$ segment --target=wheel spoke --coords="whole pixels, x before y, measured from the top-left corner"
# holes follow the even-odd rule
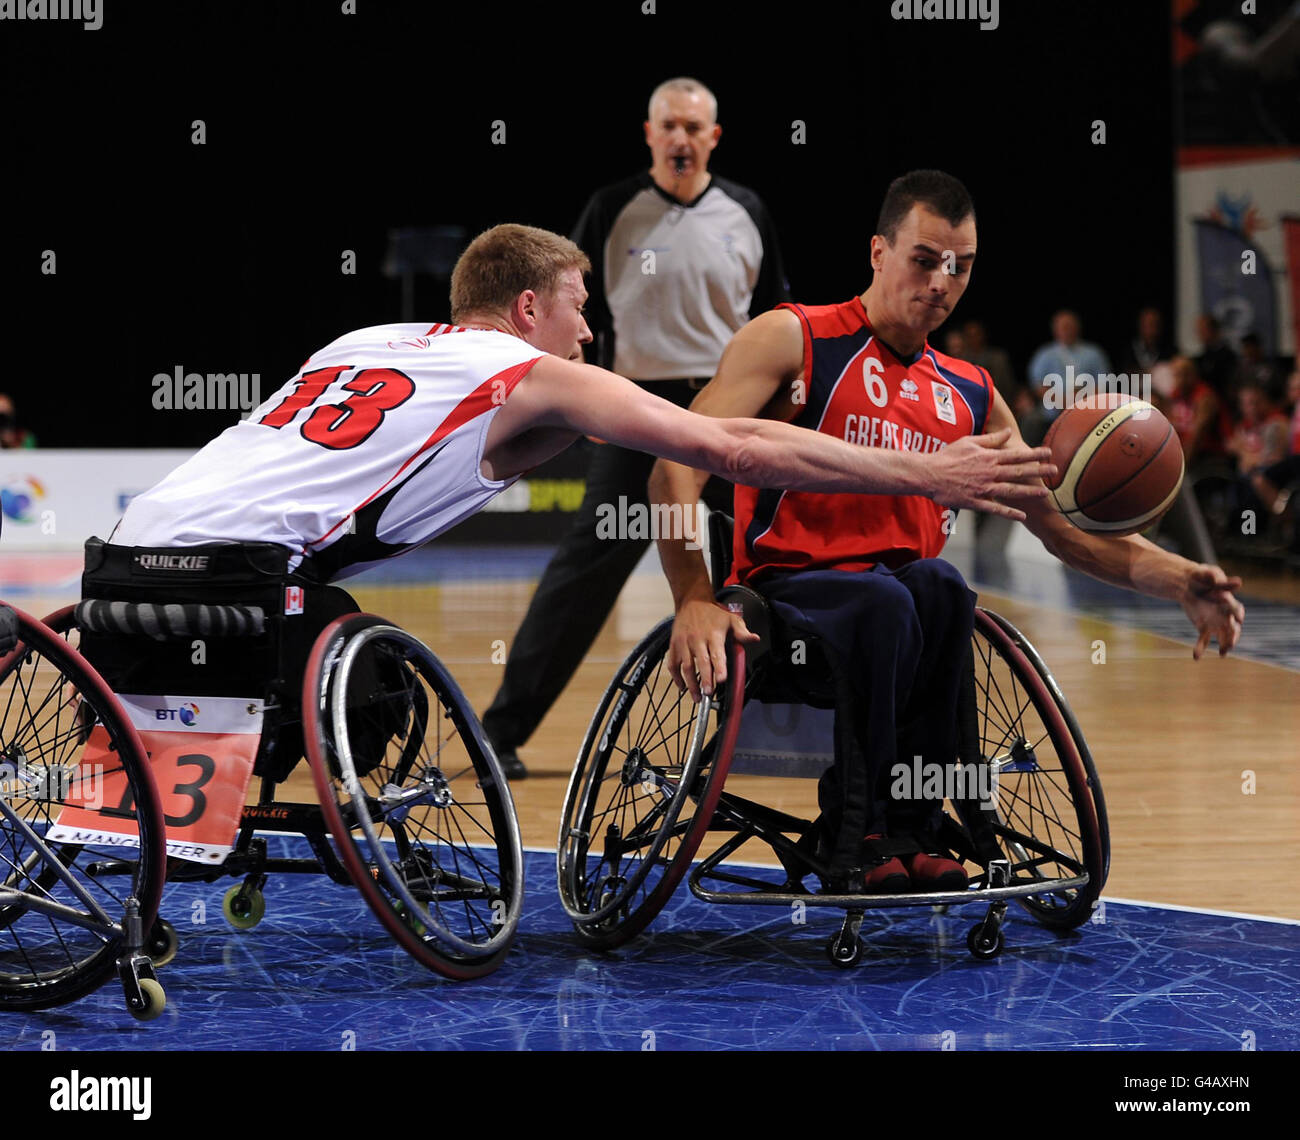
[[[464,730],[473,712],[437,659],[417,639],[376,619],[359,615],[335,623],[331,653],[320,646],[313,652],[305,685],[328,694],[324,716],[314,706],[305,736],[325,815],[342,857],[372,908],[405,949],[428,968],[456,977],[476,976],[495,968],[512,942],[521,904],[522,849],[508,791],[494,771],[477,733]],[[371,767],[359,778],[376,810],[349,811],[348,779],[362,760]],[[381,708],[352,689],[372,675],[387,679],[381,688],[387,700]],[[364,741],[383,740],[383,755],[373,762],[365,757]],[[339,773],[329,773],[328,755],[338,757]]]

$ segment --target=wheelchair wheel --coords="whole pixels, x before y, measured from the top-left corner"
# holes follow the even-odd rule
[[[557,873],[561,901],[581,940],[596,949],[612,949],[631,939],[652,921],[687,871],[713,816],[730,763],[740,722],[745,681],[745,655],[733,642],[729,647],[728,682],[720,700],[704,700],[697,707],[688,693],[679,693],[664,664],[673,622],[668,618],[648,634],[624,662],[609,685],[588,728],[567,792],[557,850]]]
[[[1012,885],[1038,880],[1066,880],[1088,874],[1085,885],[1021,897],[1017,900],[1043,925],[1060,929],[1074,928],[1087,920],[1106,880],[1109,858],[1109,838],[1100,784],[1076,723],[1056,683],[1030,644],[1004,619],[977,608],[974,640],[976,708],[980,754],[996,774],[989,821],[1003,856],[1009,861]],[[971,817],[982,808],[972,806],[965,815],[973,828],[983,823]]]
[[[19,643],[0,659],[0,909],[0,1009],[42,1009],[70,1002],[96,989],[128,957],[138,966],[156,917],[165,877],[165,841],[161,805],[139,736],[101,677],[61,635],[17,610]],[[138,855],[125,874],[99,874],[122,853],[89,827],[66,827],[75,836],[50,836],[69,800],[105,817],[133,821],[138,837]],[[81,770],[88,742],[98,729],[107,748],[99,769]],[[103,798],[107,779],[122,785],[109,802]],[[151,981],[149,970],[134,970],[137,983]]]
[[[515,936],[523,899],[523,849],[508,783],[467,699],[436,657],[418,639],[371,615],[350,615],[334,621],[316,641],[305,672],[302,706],[306,749],[322,808],[345,868],[375,914],[402,947],[429,969],[458,980],[483,976],[499,966]]]

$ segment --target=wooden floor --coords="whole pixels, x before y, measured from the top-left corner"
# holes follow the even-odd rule
[[[1154,635],[986,593],[980,602],[1007,616],[1032,640],[1052,669],[1083,727],[1103,781],[1111,827],[1113,859],[1107,895],[1300,919],[1300,673],[1231,656],[1193,662],[1188,647]],[[666,585],[657,576],[635,575],[584,665],[522,754],[531,776],[512,785],[526,845],[554,848],[563,794],[584,729],[610,674],[643,633],[670,609]],[[499,641],[509,645],[531,595],[532,581],[359,588],[353,592],[364,609],[383,615],[426,641],[451,670],[480,714],[492,699],[503,669],[492,660]],[[747,778],[731,790],[800,813],[813,808],[813,781]],[[285,789],[285,798],[315,798],[303,764]],[[1106,642],[1106,664],[1093,664],[1093,642]],[[22,602],[31,613],[45,613],[39,599]],[[1293,598],[1295,590],[1282,586],[1273,595]]]
[[[1300,673],[1232,657],[1191,660],[1190,648],[1160,637],[988,594],[980,602],[1007,616],[1036,644],[1075,710],[1099,767],[1107,802],[1112,834],[1112,865],[1107,895],[1300,919]],[[667,590],[655,577],[635,576],[591,653],[532,741],[521,752],[531,776],[512,785],[526,844],[554,848],[564,790],[582,734],[614,667],[656,619],[669,611]],[[491,701],[503,666],[491,663],[494,639],[510,640],[531,594],[532,582],[356,590],[359,603],[409,629],[427,642],[450,668],[479,712]],[[813,807],[813,781],[746,778],[732,790],[796,812]],[[1106,664],[1092,664],[1094,642],[1106,641]]]

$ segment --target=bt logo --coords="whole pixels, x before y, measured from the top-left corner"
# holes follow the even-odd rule
[[[192,702],[175,709],[164,708],[155,710],[156,719],[161,721],[178,719],[187,727],[192,726],[196,723],[199,713],[199,707]]]
[[[5,517],[20,523],[29,523],[36,520],[35,503],[47,495],[44,486],[32,476],[13,481],[0,489],[0,509]]]

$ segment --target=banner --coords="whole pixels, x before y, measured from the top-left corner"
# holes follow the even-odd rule
[[[1225,338],[1236,344],[1249,331],[1259,336],[1262,353],[1267,357],[1276,356],[1278,335],[1273,271],[1263,253],[1237,231],[1214,221],[1199,219],[1195,221],[1199,270],[1199,311],[1216,315],[1222,323]]]
[[[1254,0],[1249,4],[1225,4],[1217,0],[1179,0],[1171,6],[1171,43],[1174,68],[1174,123],[1177,145],[1177,342],[1182,352],[1194,355],[1202,350],[1195,325],[1202,312],[1217,317],[1232,348],[1248,331],[1258,334],[1266,356],[1287,356],[1296,352],[1295,258],[1287,255],[1284,218],[1295,213],[1300,185],[1300,68],[1296,67],[1300,11],[1292,0]]]

